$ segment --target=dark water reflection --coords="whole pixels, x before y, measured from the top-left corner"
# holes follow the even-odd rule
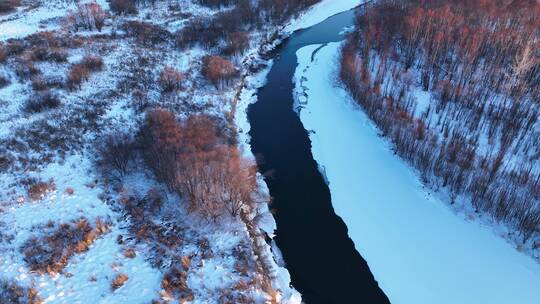
[[[329,189],[320,173],[311,153],[311,142],[298,116],[293,110],[293,76],[297,65],[296,50],[307,45],[341,41],[344,37],[339,34],[345,27],[352,25],[355,12],[349,11],[330,18],[323,22],[308,29],[295,33],[276,51],[274,64],[268,76],[267,85],[258,91],[258,102],[250,106],[248,114],[251,125],[251,144],[253,153],[261,159],[259,163],[261,172],[273,171],[272,177],[266,178],[274,202],[273,206],[277,211],[277,241],[292,276],[293,285],[303,294],[303,299],[308,303],[364,303],[368,304],[389,303],[387,298],[378,286],[366,262],[356,250],[348,235],[346,225],[333,211]]]

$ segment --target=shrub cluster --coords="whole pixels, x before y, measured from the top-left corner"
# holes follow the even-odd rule
[[[161,285],[164,291],[167,298],[178,299],[178,302],[181,303],[189,302],[193,301],[194,297],[192,290],[188,287],[187,280],[190,263],[189,258],[184,257],[182,262],[177,263],[181,265],[171,267],[165,274],[162,280]]]
[[[47,91],[43,93],[38,93],[28,98],[24,103],[23,110],[28,113],[39,113],[48,110],[54,109],[60,106],[61,102],[57,94]]]
[[[30,60],[26,58],[18,58],[17,60],[17,64],[15,68],[15,72],[18,78],[22,80],[26,80],[30,79],[35,76],[41,74],[41,72],[39,68]]]
[[[32,88],[36,91],[44,91],[51,88],[63,88],[65,84],[65,81],[63,77],[59,76],[51,76],[45,77],[41,75],[37,75],[32,78]]]
[[[181,72],[178,71],[172,67],[166,66],[161,72],[159,78],[159,84],[163,92],[170,92],[180,90],[182,86],[182,82],[184,78]]]
[[[221,89],[230,84],[232,79],[238,75],[238,70],[234,67],[233,63],[219,56],[205,56],[203,60],[202,74],[217,88],[221,88]]]
[[[83,82],[88,80],[92,72],[96,72],[102,70],[104,65],[101,57],[93,56],[88,55],[84,57],[80,63],[73,64],[68,73],[67,82],[68,88],[73,89],[80,88]]]
[[[238,216],[244,208],[249,208],[253,202],[251,196],[256,188],[256,168],[252,163],[242,157],[236,146],[227,144],[218,132],[217,119],[204,115],[195,115],[188,118],[184,121],[178,121],[173,113],[158,108],[148,113],[140,135],[144,158],[158,179],[166,184],[170,190],[178,193],[189,205],[189,210],[195,211],[203,217],[215,220],[225,213],[229,213],[233,217]]]
[[[147,46],[152,46],[157,44],[164,43],[170,40],[172,36],[170,32],[162,27],[161,26],[145,22],[137,21],[129,21],[122,25],[127,34],[131,36],[136,38],[138,42]]]
[[[179,47],[188,47],[197,44],[209,49],[217,47],[221,45],[223,41],[228,42],[234,33],[245,31],[250,27],[259,25],[259,13],[256,6],[250,0],[238,0],[235,7],[233,9],[220,12],[211,17],[203,18],[195,18],[190,20],[181,30],[176,33],[176,42]]]
[[[104,25],[107,15],[100,5],[94,2],[83,4],[78,4],[76,11],[69,13],[67,17],[67,21],[70,26],[77,32],[81,28],[87,30],[91,30],[95,27],[100,33]]]
[[[32,50],[32,59],[36,61],[49,61],[56,62],[60,63],[67,62],[67,59],[68,55],[63,49],[59,48],[37,47]]]
[[[88,80],[90,76],[90,71],[84,65],[80,64],[74,64],[70,69],[68,73],[67,81],[67,85],[70,89],[74,90],[74,89],[78,88],[80,89],[83,82]]]

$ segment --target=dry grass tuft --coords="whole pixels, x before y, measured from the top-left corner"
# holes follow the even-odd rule
[[[28,195],[29,198],[34,201],[42,199],[46,194],[55,190],[56,188],[54,181],[52,179],[47,182],[38,182],[31,185],[29,187],[27,191]]]
[[[131,259],[136,257],[136,251],[132,248],[128,248],[124,250],[123,254],[126,258],[130,258]]]
[[[120,274],[115,277],[111,284],[111,287],[113,291],[116,290],[121,287],[127,282],[129,278],[128,275],[124,274]]]
[[[194,297],[193,293],[187,284],[187,269],[180,269],[176,267],[172,267],[164,276],[162,280],[161,286],[163,290],[162,294],[165,294],[170,297],[178,299],[181,304],[187,301],[192,301]]]

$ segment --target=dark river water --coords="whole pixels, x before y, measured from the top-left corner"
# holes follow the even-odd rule
[[[366,262],[356,250],[353,243],[349,237],[346,225],[334,212],[329,189],[312,156],[310,139],[297,114],[293,110],[293,76],[297,66],[296,51],[306,45],[341,41],[345,38],[339,34],[344,27],[352,25],[354,14],[352,10],[332,17],[317,25],[294,34],[277,49],[274,54],[275,61],[267,79],[267,84],[258,91],[258,101],[248,108],[252,152],[257,156],[261,173],[268,173],[266,179],[273,201],[272,207],[277,211],[275,216],[277,223],[277,243],[282,252],[295,288],[301,292],[306,303],[364,303],[368,304],[389,303],[388,299],[378,286]]]

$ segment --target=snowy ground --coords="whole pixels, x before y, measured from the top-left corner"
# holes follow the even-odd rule
[[[413,303],[417,304],[448,303],[472,304],[483,303],[538,303],[540,296],[540,265],[528,256],[515,249],[491,227],[472,220],[467,212],[456,213],[439,199],[422,187],[417,174],[390,150],[390,145],[380,137],[377,130],[365,115],[357,108],[344,90],[335,85],[336,62],[340,44],[332,43],[322,48],[311,63],[311,54],[319,45],[311,45],[298,51],[299,65],[295,76],[297,96],[303,105],[300,115],[305,128],[310,131],[314,156],[325,173],[329,182],[334,208],[348,226],[350,235],[359,251],[369,264],[381,287],[393,303]],[[300,97],[305,93],[307,98]]]
[[[147,303],[156,298],[160,290],[161,272],[145,261],[144,254],[129,259],[122,254],[127,247],[117,244],[117,237],[127,233],[122,227],[125,223],[117,222],[117,215],[99,199],[100,190],[93,182],[92,177],[89,173],[91,164],[88,160],[80,156],[72,156],[63,165],[52,164],[35,176],[47,180],[54,177],[57,190],[38,202],[31,202],[20,200],[18,204],[10,206],[1,206],[3,210],[0,214],[0,221],[3,225],[1,235],[12,236],[13,240],[9,242],[0,242],[0,278],[9,278],[24,286],[35,286],[39,292],[39,296],[47,303],[88,303],[88,299],[92,299],[96,303]],[[40,235],[40,227],[51,222],[69,222],[85,216],[92,223],[98,217],[113,221],[112,230],[95,241],[88,251],[74,256],[64,271],[70,274],[38,275],[29,271],[25,262],[22,258],[19,248],[31,236]],[[119,289],[111,293],[111,281],[120,273],[127,274],[130,279]],[[65,193],[68,188],[73,189],[73,194]]]

